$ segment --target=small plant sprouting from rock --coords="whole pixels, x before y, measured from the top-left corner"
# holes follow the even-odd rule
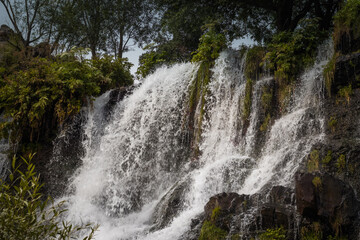
[[[331,130],[332,133],[334,133],[336,129],[338,121],[337,120],[335,117],[331,116],[328,122],[328,125]]]
[[[329,164],[332,159],[332,152],[330,149],[327,153],[327,154],[322,160],[322,164],[325,165]]]
[[[310,172],[311,173],[319,170],[319,151],[317,150],[313,150],[310,154],[310,155],[307,165],[308,172]]]
[[[260,240],[285,240],[286,238],[286,232],[282,226],[280,228],[268,229],[267,229],[265,233],[262,233],[259,237]]]
[[[268,125],[269,125],[271,119],[271,115],[269,114],[268,113],[264,121],[260,127],[260,131],[262,131],[262,132],[267,130],[268,129]]]
[[[341,154],[337,160],[335,164],[335,165],[340,173],[341,172],[344,170],[345,170],[346,166],[346,158],[344,154]]]
[[[348,105],[350,104],[350,100],[353,93],[352,85],[351,84],[348,86],[346,86],[340,89],[338,92],[336,100],[336,103],[346,103]]]
[[[315,187],[316,189],[321,190],[322,186],[322,182],[320,177],[318,176],[317,176],[313,178],[312,183]]]
[[[215,207],[212,213],[210,221],[205,221],[201,229],[199,240],[225,240],[228,233],[224,230],[220,228],[215,225],[215,222],[220,213],[221,209],[220,207]]]

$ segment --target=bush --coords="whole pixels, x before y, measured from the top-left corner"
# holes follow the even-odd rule
[[[137,70],[136,74],[144,78],[151,73],[153,73],[157,67],[161,64],[165,62],[165,57],[166,53],[164,52],[160,52],[156,51],[154,45],[149,45],[144,48],[144,50],[149,50],[149,51],[141,55],[139,59],[139,66]]]
[[[214,27],[210,26],[208,31],[203,34],[200,39],[199,47],[196,51],[192,53],[193,55],[192,62],[208,61],[210,62],[215,60],[219,55],[221,50],[223,50],[227,45],[227,41],[224,35],[215,32]]]
[[[39,181],[39,176],[35,171],[35,166],[31,162],[33,155],[29,155],[28,159],[21,158],[26,166],[16,165],[16,157],[13,158],[12,166],[13,170],[9,177],[9,183],[0,179],[0,239],[17,240],[27,239],[31,240],[36,239],[79,239],[82,235],[82,239],[89,240],[94,236],[97,226],[94,227],[90,224],[74,225],[71,223],[62,220],[62,216],[66,209],[64,209],[64,202],[55,205],[49,197],[46,198],[40,193],[42,186]],[[85,231],[90,232],[87,236],[83,236]]]
[[[79,112],[81,107],[94,97],[107,90],[119,86],[124,86],[132,84],[132,79],[129,71],[130,65],[122,60],[114,60],[110,57],[106,56],[104,58],[95,60],[84,60],[82,56],[84,50],[73,50],[54,59],[34,58],[21,67],[22,70],[15,71],[5,76],[0,85],[0,107],[3,111],[4,117],[10,120],[6,122],[0,123],[0,136],[6,136],[10,132],[12,143],[31,142],[38,142],[41,136],[45,142],[54,130],[66,120]]]
[[[275,77],[280,85],[287,85],[295,80],[304,68],[307,67],[313,63],[317,47],[326,36],[326,34],[319,31],[318,23],[316,19],[302,20],[300,26],[293,32],[281,32],[274,36],[271,42],[268,46],[268,52],[265,57],[269,64],[269,68],[274,71]]]

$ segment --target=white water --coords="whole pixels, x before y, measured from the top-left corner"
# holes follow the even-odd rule
[[[100,228],[96,235],[96,239],[149,239],[154,240],[177,239],[190,228],[191,219],[203,211],[203,207],[211,196],[224,191],[251,194],[259,191],[268,184],[275,185],[289,185],[300,162],[309,152],[313,144],[323,139],[323,122],[319,108],[322,89],[321,68],[327,56],[320,52],[316,65],[305,72],[295,92],[287,114],[276,120],[268,133],[264,147],[256,160],[250,157],[253,150],[256,129],[261,87],[272,79],[264,79],[255,83],[249,129],[244,137],[239,132],[241,128],[242,100],[244,96],[245,80],[243,73],[244,60],[239,60],[230,52],[223,52],[215,64],[206,102],[207,113],[203,123],[202,141],[199,147],[201,153],[195,167],[189,158],[183,126],[187,103],[187,90],[198,67],[188,63],[160,69],[146,79],[142,85],[116,106],[111,120],[107,123],[101,122],[101,111],[106,95],[99,98],[95,103],[94,112],[90,112],[85,129],[86,138],[84,144],[86,151],[82,166],[73,177],[69,196],[63,198],[69,201],[69,220],[78,221],[92,221],[100,224]],[[156,231],[150,232],[156,206],[169,189],[180,182],[187,183],[188,190],[183,198],[184,205],[181,210],[168,226]]]

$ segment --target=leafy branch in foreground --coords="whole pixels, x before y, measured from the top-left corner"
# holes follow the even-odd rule
[[[64,207],[65,202],[54,204],[50,197],[45,198],[40,191],[43,185],[39,181],[39,175],[35,171],[35,166],[31,161],[35,154],[30,154],[28,159],[21,157],[23,164],[16,164],[16,157],[13,158],[12,165],[13,170],[9,176],[9,181],[0,180],[0,239],[16,240],[39,239],[79,239],[88,240],[92,239],[97,227],[90,224],[75,225],[62,219],[62,215],[66,210]],[[87,235],[85,232],[89,232]]]

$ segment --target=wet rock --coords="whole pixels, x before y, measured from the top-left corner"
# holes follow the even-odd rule
[[[107,104],[106,104],[104,108],[104,112],[106,116],[107,120],[111,115],[112,111],[115,105],[119,102],[123,100],[125,96],[132,92],[133,88],[134,87],[119,87],[121,88],[113,89],[110,93],[109,100]]]
[[[189,184],[188,186],[188,181],[184,181],[175,184],[172,188],[160,201],[157,205],[154,212],[153,217],[152,215],[153,226],[151,230],[154,231],[161,229],[168,225],[173,219],[183,208],[185,204],[184,199],[185,195],[188,190]],[[196,225],[196,222],[193,222],[194,226]]]

